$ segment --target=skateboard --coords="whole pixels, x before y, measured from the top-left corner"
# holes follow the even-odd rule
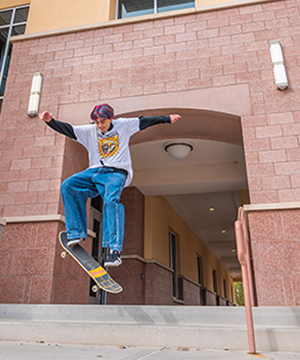
[[[60,254],[64,259],[69,253],[77,262],[89,275],[93,279],[97,285],[92,287],[93,292],[97,292],[100,288],[107,292],[114,293],[119,293],[123,290],[121,286],[112,279],[112,278],[106,271],[89,253],[78,244],[71,247],[67,246],[68,239],[67,238],[67,233],[63,230],[59,235],[59,240],[61,245],[65,251]]]

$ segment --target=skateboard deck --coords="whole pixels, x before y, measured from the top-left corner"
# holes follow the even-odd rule
[[[69,253],[77,262],[89,275],[93,279],[97,285],[92,288],[94,292],[98,291],[101,288],[107,292],[114,293],[118,293],[123,290],[121,286],[112,279],[112,278],[100,264],[84,249],[78,244],[71,247],[67,246],[68,239],[67,238],[67,233],[63,230],[59,235],[59,240],[61,245],[65,251],[61,254],[63,258]]]

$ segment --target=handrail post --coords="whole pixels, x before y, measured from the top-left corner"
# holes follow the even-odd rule
[[[256,354],[255,338],[252,311],[252,306],[251,291],[252,287],[249,281],[252,281],[252,277],[249,272],[250,267],[246,265],[249,263],[250,256],[249,255],[249,251],[247,251],[248,243],[245,237],[245,216],[243,208],[239,208],[239,214],[238,219],[235,223],[235,229],[237,245],[238,259],[241,265],[244,292],[245,306],[247,327],[249,350],[249,354]]]
[[[245,211],[241,207],[241,220],[243,228],[243,232],[245,241],[246,249],[247,265],[247,269],[249,282],[249,286],[251,302],[251,307],[255,306],[254,292],[253,281],[252,271],[251,267],[250,252],[250,243],[248,233],[248,228],[247,219]]]

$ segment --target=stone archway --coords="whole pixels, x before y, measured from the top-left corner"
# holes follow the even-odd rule
[[[145,96],[143,95],[125,98],[109,99],[87,102],[83,103],[65,104],[60,104],[58,115],[59,119],[70,122],[74,125],[86,124],[89,120],[89,113],[96,104],[107,102],[114,107],[116,116],[120,116],[120,114],[136,114],[141,115],[147,111],[155,109],[165,109],[168,114],[171,109],[186,109],[193,112],[195,108],[197,112],[201,109],[211,114],[215,113],[232,114],[240,117],[251,115],[252,110],[248,83],[231,86],[222,86],[214,88],[201,89],[173,92],[165,94],[158,94]]]
[[[199,139],[204,139],[223,142],[241,146],[243,142],[242,138],[241,121],[239,116],[215,111],[202,110],[196,109],[176,108],[160,109],[142,110],[142,115],[146,116],[151,114],[164,115],[168,115],[171,113],[177,113],[182,116],[182,120],[178,121],[173,127],[155,127],[147,129],[147,131],[141,132],[135,135],[131,141],[131,145],[135,145],[140,143],[145,142],[163,139],[180,139],[184,138]],[[137,111],[119,115],[121,116],[130,117],[140,116],[141,112]]]
[[[192,208],[195,215],[194,220],[190,222],[185,218],[195,233],[201,234],[201,238],[206,239],[206,244],[234,277],[239,277],[239,267],[235,255],[230,253],[235,245],[232,223],[236,216],[236,210],[240,203],[240,190],[247,189],[247,185],[241,124],[241,116],[251,113],[248,90],[247,86],[243,86],[220,88],[213,90],[199,90],[163,95],[143,96],[127,99],[116,99],[108,102],[117,110],[117,116],[132,117],[155,114],[167,115],[171,113],[178,113],[182,114],[182,120],[171,126],[162,125],[150,128],[135,135],[131,140],[131,147],[133,159],[134,173],[133,187],[127,190],[127,199],[130,212],[141,219],[139,226],[140,230],[136,231],[137,225],[134,219],[129,219],[131,228],[135,231],[136,237],[143,238],[143,221],[136,209],[143,209],[143,196],[164,196],[168,202],[181,216],[188,213],[188,207]],[[184,163],[177,163],[170,159],[165,159],[167,166],[162,163],[157,167],[157,159],[161,162],[167,156],[163,149],[163,144],[168,140],[185,139],[190,141],[196,146],[191,157]],[[59,118],[66,121],[72,117],[72,124],[83,124],[89,122],[89,112],[95,103],[60,105]],[[130,242],[125,240],[124,252],[134,267],[127,269],[131,273],[136,273],[136,265],[141,275],[147,266],[140,260],[143,255],[143,249],[132,244],[126,249]],[[203,198],[210,199],[222,207],[221,214],[218,219],[211,216],[208,220],[203,217],[203,208],[199,208],[198,204],[203,202]],[[228,240],[220,238],[221,229],[226,229]],[[142,168],[137,163],[136,153],[141,157],[143,164]],[[222,218],[229,213],[231,217],[224,222]],[[146,291],[141,288],[140,300]],[[129,303],[136,303],[129,294]],[[201,155],[197,156],[197,150],[202,151]]]
[[[156,126],[136,134],[131,141],[131,149],[134,171],[133,186],[125,191],[127,201],[131,206],[126,216],[130,223],[130,234],[125,241],[125,248],[129,258],[133,264],[135,247],[128,244],[134,242],[132,234],[137,215],[134,205],[142,207],[141,201],[145,201],[147,210],[147,198],[163,198],[185,222],[195,234],[199,237],[233,277],[240,277],[240,267],[232,250],[235,246],[233,222],[236,218],[236,211],[241,202],[240,190],[247,189],[246,173],[242,141],[241,120],[239,116],[214,111],[178,108],[172,109],[155,109],[126,113],[119,115],[126,117],[134,117],[142,115],[180,113],[183,119],[171,126],[165,125]],[[185,160],[178,160],[171,158],[164,150],[164,144],[170,140],[187,140],[195,146],[193,152]],[[146,243],[151,236],[147,232],[152,226],[148,225],[145,218],[145,249],[140,249],[136,252],[141,256],[145,256],[145,261],[151,261],[157,257],[155,246],[149,251],[149,247]],[[208,209],[211,200],[217,210],[215,214],[205,213]],[[138,271],[147,273],[148,263]],[[226,230],[226,235],[222,234],[222,230]],[[134,213],[135,219],[130,217]],[[155,264],[150,265],[155,269]],[[138,234],[142,237],[142,231]]]

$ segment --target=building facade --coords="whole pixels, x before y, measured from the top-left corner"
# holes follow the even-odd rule
[[[299,260],[300,250],[298,219],[300,215],[300,151],[299,144],[300,126],[300,71],[299,0],[271,1],[242,0],[228,3],[220,1],[133,1],[75,0],[70,10],[69,1],[3,0],[0,6],[1,64],[0,162],[0,213],[2,230],[0,244],[0,301],[15,303],[87,303],[177,305],[233,305],[233,282],[241,276],[236,254],[233,223],[240,205],[244,205],[248,215],[257,305],[296,306],[300,304]],[[88,166],[87,152],[79,144],[54,132],[36,117],[27,116],[32,79],[34,73],[42,73],[39,111],[49,110],[55,118],[77,125],[89,123],[89,114],[94,105],[108,101],[115,109],[117,116],[181,113],[182,119],[171,127],[165,125],[151,128],[136,134],[130,142],[135,176],[132,185],[124,190],[122,197],[126,215],[125,236],[122,267],[112,270],[113,277],[124,286],[124,291],[120,295],[91,294],[89,277],[70,259],[61,259],[58,234],[64,227],[64,211],[60,194],[60,185],[64,179]],[[100,261],[104,255],[101,246],[101,199],[95,198],[87,204],[90,223],[89,237],[84,246]],[[269,42],[281,43],[289,86],[283,92],[276,87]],[[173,159],[167,151],[168,146],[184,143],[193,151],[184,159]]]

